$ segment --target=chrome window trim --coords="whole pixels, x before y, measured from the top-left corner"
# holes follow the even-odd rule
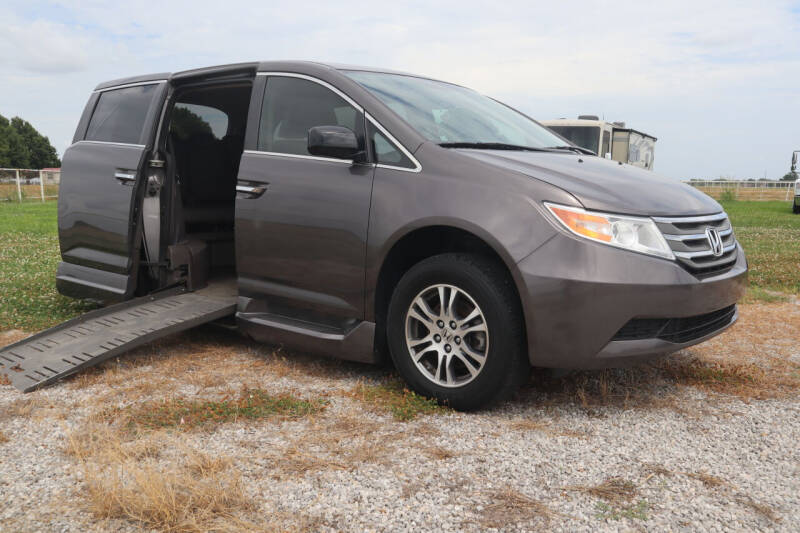
[[[113,86],[100,89],[95,89],[92,93],[100,93],[112,90],[122,89],[132,87],[148,85],[154,85],[162,83],[165,83],[169,80],[163,79],[159,80],[156,80],[140,82],[131,83]]]
[[[341,97],[360,112],[364,112],[363,106],[361,106],[346,94],[329,83],[314,77],[302,74],[286,72],[269,71],[271,72],[256,72],[257,76],[289,77],[302,79],[316,83],[325,87],[332,91],[336,94]]]
[[[415,165],[415,168],[410,168],[377,163],[375,167],[416,173],[421,172],[422,167],[418,160],[385,128],[373,117],[369,113],[365,112],[365,115],[370,122],[391,142]]]
[[[675,241],[698,240],[703,240],[707,239],[706,234],[662,234],[668,240]],[[732,227],[718,232],[720,237],[725,237],[729,236],[732,232]]]
[[[129,143],[117,142],[103,141],[83,139],[72,144],[71,146],[82,143],[86,143],[106,145],[126,146],[129,147],[145,148],[147,146],[143,144]]]
[[[729,218],[725,211],[717,214],[691,217],[651,217],[655,222],[664,223],[698,223],[718,221]]]
[[[351,165],[355,164],[353,160],[341,159],[299,154],[295,154],[274,152],[255,150],[244,150],[243,154],[271,156],[283,157],[330,162]]]
[[[713,256],[713,252],[710,250],[703,250],[705,251],[687,252],[680,252],[674,251],[673,253],[676,257],[686,259],[692,259],[700,257],[708,257]],[[730,252],[736,249],[736,242],[735,242],[723,248],[723,252],[720,256]]]

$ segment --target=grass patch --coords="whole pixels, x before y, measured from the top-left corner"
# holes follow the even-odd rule
[[[421,415],[433,414],[446,412],[450,409],[439,404],[435,400],[424,397],[408,389],[405,384],[398,378],[392,378],[382,383],[376,385],[361,383],[351,392],[352,396],[367,405],[391,413],[397,421],[410,421]]]
[[[749,262],[750,272],[749,278],[751,287],[800,295],[800,245],[800,216],[794,215],[788,202],[776,201],[722,201],[721,203],[730,217],[737,237],[745,251]]]
[[[10,439],[2,432],[0,430],[0,444],[3,444],[9,442]]]
[[[749,286],[742,303],[784,303],[790,301],[791,297],[784,293],[768,290],[755,286]]]
[[[55,273],[60,257],[57,230],[57,203],[50,202],[25,204],[0,204],[0,293],[4,294],[0,302],[0,330],[21,329],[28,331],[35,331],[57,324],[95,307],[91,304],[59,295],[55,288]]]
[[[202,427],[212,427],[223,423],[270,418],[299,418],[317,413],[326,407],[327,401],[322,399],[312,400],[299,399],[287,394],[273,396],[263,390],[244,388],[238,397],[219,400],[192,400],[181,398],[172,398],[162,401],[145,403],[107,412],[104,417],[108,420],[124,420],[128,428],[135,429],[140,428],[150,430],[166,428],[191,429]]]
[[[596,507],[598,519],[610,520],[617,521],[624,518],[632,520],[640,520],[644,521],[648,519],[649,504],[646,500],[641,500],[635,504],[619,506],[613,506],[603,502],[597,502]]]

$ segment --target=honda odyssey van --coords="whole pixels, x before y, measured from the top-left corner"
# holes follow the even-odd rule
[[[463,410],[506,399],[529,375],[530,366],[564,369],[613,367],[658,357],[714,337],[737,321],[737,301],[745,290],[748,263],[720,204],[692,187],[578,148],[513,108],[461,86],[421,76],[370,68],[284,61],[239,64],[127,78],[103,83],[92,93],[64,158],[58,210],[61,259],[56,286],[63,295],[114,303],[180,286],[191,293],[216,282],[230,288],[237,329],[255,340],[355,361],[375,363],[386,353],[413,390]]]

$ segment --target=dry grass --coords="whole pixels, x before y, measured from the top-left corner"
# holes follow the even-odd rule
[[[526,419],[517,419],[509,422],[509,427],[514,430],[519,431],[540,431],[548,434],[552,436],[560,436],[578,438],[590,438],[590,434],[582,431],[565,428],[554,428],[551,422],[547,421]]]
[[[629,502],[638,494],[638,490],[633,482],[619,477],[613,477],[607,479],[598,485],[590,486],[574,486],[566,487],[565,490],[581,492],[594,496],[613,503]]]
[[[749,495],[740,495],[735,498],[736,502],[755,511],[758,514],[772,522],[780,522],[781,518],[777,514],[770,506],[756,501]]]
[[[0,432],[0,444],[3,444],[9,442],[10,440],[1,430]]]
[[[719,477],[703,472],[681,472],[686,476],[699,481],[703,483],[706,487],[711,488],[715,488],[727,485],[729,484],[726,481]]]
[[[645,480],[646,481],[657,475],[665,476],[682,475],[701,482],[705,486],[709,489],[718,489],[719,496],[730,498],[737,503],[751,509],[761,516],[773,522],[779,522],[781,519],[773,509],[769,505],[758,502],[749,494],[742,494],[732,483],[714,475],[704,472],[672,471],[660,465],[654,464],[646,464],[642,466],[648,474]]]
[[[122,423],[130,429],[143,429],[174,428],[188,430],[202,427],[208,429],[229,422],[273,418],[294,419],[318,413],[326,407],[327,401],[323,399],[304,400],[288,394],[272,395],[261,389],[250,389],[245,387],[236,395],[226,394],[221,400],[200,400],[175,396],[166,400],[146,402],[125,407],[106,410],[100,416],[110,422]]]
[[[244,522],[242,517],[252,509],[251,501],[245,491],[239,472],[231,467],[232,463],[229,459],[190,448],[162,432],[149,433],[145,438],[131,439],[110,425],[94,424],[69,434],[66,452],[77,460],[83,472],[89,508],[98,519],[123,519],[135,522],[144,527],[169,532],[188,532],[218,530],[236,530]],[[176,449],[180,451],[168,460],[158,461],[159,455],[168,449]]]
[[[482,526],[488,528],[497,528],[501,529],[514,524],[536,520],[547,526],[553,517],[559,515],[543,503],[517,491],[510,487],[492,493],[488,495],[491,502],[485,507],[480,516],[479,521]]]
[[[11,385],[11,382],[7,374],[0,374],[0,385]]]
[[[272,447],[262,456],[269,461],[273,477],[280,479],[293,478],[313,472],[325,470],[353,470],[366,463],[388,464],[396,456],[399,440],[406,435],[399,432],[382,433],[380,424],[355,416],[341,417],[312,420],[309,426],[303,429],[295,428],[291,434],[291,439],[282,447]]]
[[[430,446],[432,447],[425,448],[424,451],[427,455],[433,459],[438,460],[444,460],[452,458],[458,454],[450,450],[440,446]]]
[[[360,383],[350,391],[349,396],[360,401],[368,408],[391,413],[397,421],[410,421],[419,416],[446,412],[450,409],[439,404],[435,400],[421,396],[407,388],[399,378],[390,378],[377,385],[372,384]]]

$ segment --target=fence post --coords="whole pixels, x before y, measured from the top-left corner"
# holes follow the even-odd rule
[[[21,188],[20,179],[19,169],[15,169],[16,186],[17,186],[18,199],[19,203],[22,203],[22,192]]]
[[[43,170],[39,170],[40,187],[41,195],[41,200],[44,204],[45,200],[44,177],[44,173]]]

